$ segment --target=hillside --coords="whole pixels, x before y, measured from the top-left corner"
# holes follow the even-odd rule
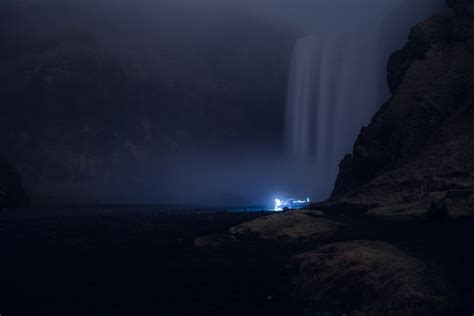
[[[438,201],[454,216],[473,215],[474,203],[467,198],[474,187],[474,90],[474,4],[469,1],[449,1],[449,8],[413,27],[407,45],[392,55],[388,65],[388,82],[393,95],[375,116],[369,126],[362,128],[351,155],[347,155],[340,165],[340,172],[330,202],[356,204],[376,212],[400,213],[425,211]],[[445,205],[445,197],[456,194],[462,201]]]

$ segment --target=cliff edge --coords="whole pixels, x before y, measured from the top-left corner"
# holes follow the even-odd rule
[[[393,95],[381,108],[367,127],[363,127],[351,153],[347,155],[340,164],[340,170],[330,202],[364,205],[368,209],[384,208],[389,212],[399,212],[403,209],[433,209],[435,203],[455,216],[473,215],[474,205],[471,194],[474,186],[474,2],[465,0],[448,1],[449,8],[412,28],[408,43],[392,55],[388,64],[388,83]]]

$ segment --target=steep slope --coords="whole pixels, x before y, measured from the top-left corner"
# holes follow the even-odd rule
[[[450,8],[413,27],[408,44],[391,56],[388,66],[388,82],[393,95],[375,116],[369,126],[363,128],[355,144],[352,155],[347,155],[340,165],[340,171],[331,200],[332,202],[361,204],[369,208],[399,204],[392,211],[400,211],[400,207],[428,209],[433,201],[441,203],[459,216],[470,214],[474,208],[468,192],[474,188],[474,4],[470,1],[449,1]],[[455,195],[461,199],[459,204],[442,198]]]

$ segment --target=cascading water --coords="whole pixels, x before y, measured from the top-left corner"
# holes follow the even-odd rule
[[[349,32],[330,36],[309,36],[297,40],[292,58],[287,99],[286,126],[286,141],[289,153],[294,161],[298,161],[306,166],[310,165],[318,182],[328,184],[317,186],[320,196],[328,195],[338,170],[338,162],[344,154],[351,151],[351,147],[361,127],[367,124],[373,114],[387,96],[388,92],[380,87],[380,66],[377,54],[376,39],[367,36],[362,40]]]
[[[398,7],[396,0],[389,7],[388,2],[379,5],[377,14],[363,18],[355,13],[352,21],[346,19],[344,26],[332,25],[330,20],[321,21],[332,26],[322,24],[309,36],[299,38],[296,42],[290,67],[285,124],[285,138],[291,169],[300,178],[308,178],[307,194],[318,200],[326,198],[330,195],[338,172],[338,164],[345,154],[350,152],[361,127],[368,124],[372,116],[388,97],[389,93],[386,82],[386,65],[389,55],[394,49],[402,46],[409,28],[424,15],[428,15],[441,4],[439,0],[424,0],[425,7],[409,2],[403,2],[403,7]],[[390,33],[391,38],[386,38],[386,33]],[[410,18],[407,18],[407,12],[411,12]]]
[[[310,148],[309,144],[312,132],[309,118],[311,117],[313,94],[313,85],[315,73],[313,71],[313,67],[314,59],[312,45],[313,47],[313,38],[310,37],[297,40],[293,54],[290,69],[290,74],[287,101],[287,136],[288,145],[292,153],[304,157],[308,156]]]

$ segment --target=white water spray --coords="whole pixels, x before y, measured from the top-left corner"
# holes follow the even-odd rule
[[[338,163],[345,153],[349,152],[361,127],[369,122],[370,118],[388,95],[388,90],[381,88],[380,60],[378,53],[376,34],[362,38],[357,37],[355,33],[345,33],[329,36],[312,36],[299,39],[296,43],[290,68],[290,75],[287,100],[286,127],[286,143],[293,160],[312,167],[315,179],[319,184],[317,189],[322,196],[329,194],[338,171]]]
[[[409,28],[424,16],[428,16],[440,5],[439,0],[424,0],[425,7],[414,3],[394,0],[380,5],[376,14],[362,18],[355,13],[341,28],[330,20],[325,21],[310,36],[299,38],[296,42],[290,67],[285,124],[285,140],[291,164],[291,169],[295,173],[311,180],[300,180],[310,184],[306,191],[298,194],[310,193],[315,201],[327,198],[331,193],[338,171],[338,164],[345,154],[350,152],[362,126],[367,125],[374,114],[389,96],[386,80],[386,66],[389,55],[396,48],[402,47],[407,37]],[[403,3],[403,7],[393,10]],[[385,37],[390,32],[390,38]]]

